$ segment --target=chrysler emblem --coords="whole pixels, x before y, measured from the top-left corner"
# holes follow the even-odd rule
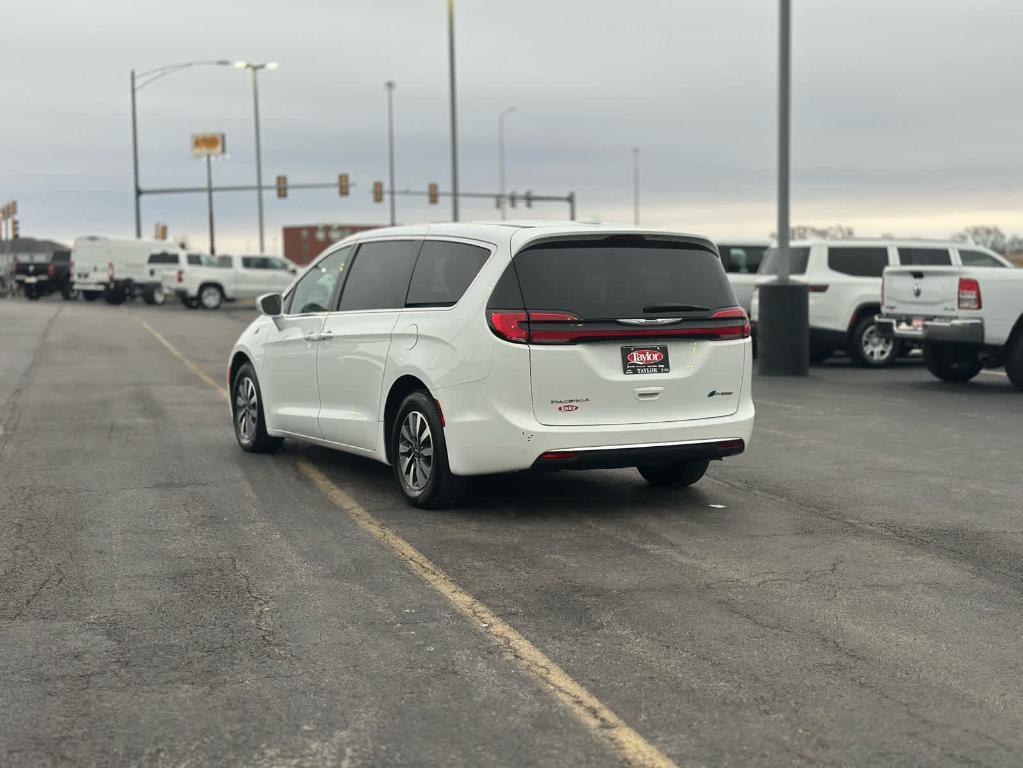
[[[631,319],[617,319],[619,323],[634,325],[663,325],[678,322],[682,319],[680,318],[635,318]]]

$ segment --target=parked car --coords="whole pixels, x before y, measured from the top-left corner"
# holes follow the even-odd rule
[[[413,506],[432,507],[453,503],[463,492],[467,476],[510,471],[634,467],[653,485],[692,484],[702,477],[710,461],[744,452],[755,417],[750,388],[752,362],[747,315],[738,305],[712,243],[702,237],[599,225],[563,224],[531,226],[508,224],[425,225],[376,230],[352,236],[327,249],[284,294],[265,294],[258,302],[262,314],[242,334],[231,354],[228,376],[236,438],[245,451],[269,451],[288,436],[391,463],[404,498]]]
[[[809,283],[810,357],[813,362],[823,362],[837,350],[846,350],[855,364],[868,367],[881,367],[893,364],[903,347],[893,336],[878,333],[875,318],[880,311],[883,271],[889,266],[958,265],[964,263],[984,264],[991,267],[1010,268],[1009,262],[993,252],[979,246],[945,241],[894,239],[797,240],[791,244],[790,269],[793,279]],[[769,249],[760,268],[759,283],[772,280],[777,272],[778,249]],[[759,298],[755,288],[751,303],[751,317],[755,326],[759,313]]]
[[[770,246],[769,241],[745,240],[736,239],[716,242],[721,257],[721,261],[740,306],[749,314],[753,291],[757,283],[757,274],[766,252]]]
[[[169,270],[164,273],[164,286],[169,291],[173,291],[186,306],[193,308],[200,306],[209,309],[216,309],[225,301],[255,297],[270,292],[282,292],[289,286],[297,272],[297,267],[286,259],[271,255],[220,255],[215,257],[204,254],[191,253],[181,257],[176,269]]]
[[[890,267],[884,272],[882,312],[876,319],[879,329],[885,336],[922,344],[927,367],[935,377],[948,382],[964,382],[973,378],[985,367],[1004,366],[1008,377],[1018,389],[1023,390],[1023,269],[992,269],[993,264],[964,249],[961,255],[962,266],[934,266]]]
[[[65,300],[74,300],[78,298],[78,293],[73,286],[70,273],[72,264],[70,250],[57,250],[49,253],[19,254],[14,257],[12,265],[14,281],[20,285],[23,295],[30,300],[35,300],[57,292],[61,294]]]
[[[73,276],[74,288],[81,291],[84,299],[91,301],[103,296],[109,304],[120,304],[140,295],[147,304],[163,304],[166,298],[162,282],[162,261],[184,252],[179,247],[166,241],[150,240],[120,239],[92,236],[86,236],[75,239],[72,257],[74,265]]]

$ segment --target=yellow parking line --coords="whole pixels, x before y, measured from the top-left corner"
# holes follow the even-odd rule
[[[677,768],[676,764],[632,728],[516,630],[485,605],[459,586],[442,570],[402,537],[385,526],[306,458],[297,457],[297,467],[332,503],[343,511],[365,531],[392,550],[418,576],[446,599],[526,671],[544,685],[570,714],[614,751],[626,765],[647,768]],[[143,327],[205,383],[227,399],[228,391],[177,349],[147,323],[141,320]]]

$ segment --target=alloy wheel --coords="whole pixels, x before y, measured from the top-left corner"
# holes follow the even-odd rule
[[[412,411],[407,414],[400,429],[398,441],[398,459],[401,479],[407,489],[415,493],[421,492],[429,482],[433,469],[434,446],[432,433],[426,417],[420,411]]]
[[[879,333],[875,325],[871,325],[864,330],[861,339],[861,349],[866,360],[874,364],[880,364],[886,362],[892,357],[894,350],[894,340],[883,336]]]
[[[220,304],[220,292],[216,287],[208,286],[201,291],[200,300],[204,308],[211,309],[217,308]]]
[[[255,385],[251,378],[245,377],[238,384],[235,391],[235,415],[236,425],[241,440],[247,444],[255,438],[258,416],[258,397]]]

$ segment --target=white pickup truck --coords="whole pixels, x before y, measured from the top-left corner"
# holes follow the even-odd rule
[[[289,261],[273,255],[211,256],[204,254],[189,253],[184,255],[163,272],[163,283],[165,291],[176,294],[186,307],[216,309],[224,302],[244,298],[254,298],[266,293],[281,293],[290,285],[298,268]]]
[[[945,381],[964,382],[974,377],[985,367],[1004,366],[1008,377],[1018,389],[1023,390],[1023,270],[972,266],[899,266],[884,270],[881,314],[876,319],[879,333],[922,344],[927,367],[934,376]]]

